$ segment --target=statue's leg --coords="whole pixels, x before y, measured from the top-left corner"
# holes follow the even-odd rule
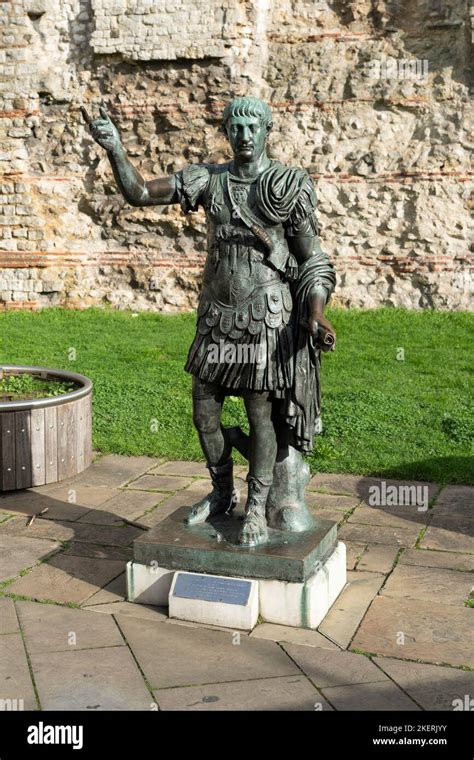
[[[275,408],[275,424],[277,433],[278,449],[273,475],[273,482],[268,496],[266,508],[267,523],[269,527],[281,530],[296,532],[308,530],[314,527],[314,521],[307,507],[305,497],[305,489],[310,479],[309,465],[304,460],[303,455],[292,445],[294,441],[292,431],[282,417],[277,402]]]
[[[213,487],[211,492],[191,508],[190,512],[185,521],[188,525],[205,521],[210,516],[231,510],[236,506],[237,500],[233,486],[233,463],[230,455],[232,447],[221,425],[221,416],[224,397],[222,390],[214,384],[204,382],[193,376],[193,421],[198,433],[201,445],[211,477]]]
[[[305,497],[305,489],[310,479],[309,465],[304,461],[302,454],[290,444],[286,444],[279,447],[273,475],[273,483],[267,501],[267,522],[270,527],[282,530],[297,532],[308,530],[314,527],[314,521],[307,507]]]
[[[272,483],[273,473],[277,451],[277,440],[272,411],[272,402],[269,394],[264,392],[251,392],[243,394],[249,423],[249,456],[248,495],[245,511],[244,521],[239,538],[239,543],[245,546],[255,546],[263,543],[268,540],[268,531],[265,513],[267,497]]]

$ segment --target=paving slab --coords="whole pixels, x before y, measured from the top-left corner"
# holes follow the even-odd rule
[[[71,556],[60,555],[34,568],[26,575],[13,582],[8,588],[8,592],[33,599],[45,601],[50,600],[63,604],[72,603],[81,604],[124,570],[124,562],[117,560],[84,558]]]
[[[371,653],[409,660],[419,660],[431,663],[474,667],[474,655],[473,610],[466,608],[457,608],[453,606],[430,601],[391,598],[384,596],[378,596],[371,605],[352,643],[352,648],[358,648]]]
[[[35,654],[31,655],[31,663],[43,710],[101,711],[106,710],[150,710],[153,700],[149,692],[128,648],[124,646],[50,653]]]
[[[348,572],[348,584],[342,592],[319,627],[319,631],[344,649],[348,647],[357,629],[369,606],[377,594],[385,579],[383,574],[356,571]]]
[[[38,709],[22,638],[20,633],[11,633],[0,636],[0,711],[13,709],[20,710],[34,710]]]
[[[10,492],[0,497],[0,508],[5,510],[12,514],[19,515],[26,517],[34,514],[36,515],[47,507],[48,510],[47,515],[49,519],[57,519],[69,521],[74,521],[84,514],[90,507],[79,504],[69,503],[66,497],[50,496],[46,494],[40,494],[36,490],[29,490]]]
[[[117,616],[129,616],[140,619],[150,620],[158,623],[169,622],[168,613],[168,609],[160,607],[132,603],[124,601],[95,605],[87,608],[88,611],[92,611],[96,613],[100,613]]]
[[[357,570],[371,572],[388,573],[392,569],[394,562],[399,550],[398,547],[379,544],[370,544],[367,548],[357,565]]]
[[[107,511],[104,509],[90,509],[77,520],[78,524],[87,524],[105,526],[119,527],[124,525],[124,518],[111,512]]]
[[[94,543],[102,545],[129,546],[137,536],[144,532],[139,529],[128,525],[123,526],[95,525],[79,522],[64,522],[48,520],[38,517],[31,526],[26,526],[26,521],[21,517],[11,519],[8,523],[0,525],[0,540],[3,535],[16,535],[40,538],[56,539],[62,541],[70,541],[90,543]]]
[[[461,512],[446,512],[442,511],[438,512],[435,507],[433,510],[433,517],[430,523],[430,527],[444,529],[448,531],[460,533],[472,539],[474,536],[474,517]]]
[[[65,483],[65,485],[72,483],[76,485],[84,484],[90,486],[106,486],[112,488],[119,488],[124,486],[129,482],[139,477],[160,463],[159,459],[144,456],[134,457],[115,455],[111,454],[102,457],[96,461],[86,470]]]
[[[4,597],[0,597],[0,634],[7,634],[17,632],[19,631],[19,626],[16,612],[14,604],[12,600]]]
[[[387,711],[416,711],[420,708],[395,684],[389,681],[384,682],[360,684],[351,686],[342,686],[325,689],[323,693],[337,711],[368,711],[372,712]]]
[[[124,563],[133,558],[133,551],[131,546],[103,546],[96,544],[91,544],[83,542],[74,542],[63,552],[63,556],[89,557],[99,559],[110,559],[123,560]]]
[[[123,645],[124,641],[118,628],[113,620],[105,616],[98,616],[88,611],[34,602],[20,601],[16,604],[21,625],[25,638],[26,647],[29,654],[64,651]]]
[[[92,544],[98,544],[102,546],[130,546],[134,540],[136,538],[144,532],[138,528],[127,525],[121,527],[98,525],[77,522],[74,526],[74,533],[73,540],[76,542],[82,542]]]
[[[426,525],[431,516],[430,510],[423,512],[419,512],[416,507],[410,506],[404,506],[388,508],[380,507],[371,507],[363,504],[356,507],[347,521],[351,524],[355,524],[399,528],[406,528],[410,529],[414,524],[418,532]]]
[[[140,477],[128,484],[127,488],[131,490],[154,491],[160,491],[174,493],[190,486],[193,482],[193,478],[185,478],[178,475],[151,475],[147,474]]]
[[[264,623],[256,626],[250,635],[253,638],[257,638],[281,642],[293,643],[308,646],[337,650],[340,648],[317,631],[268,623]]]
[[[41,508],[48,507],[47,518],[57,520],[76,520],[92,509],[98,507],[108,500],[115,494],[120,493],[120,490],[107,487],[82,484],[60,483],[53,487],[50,486],[46,494],[37,493],[38,498],[37,507]]]
[[[408,527],[387,527],[367,525],[362,525],[348,522],[342,526],[339,532],[339,539],[344,541],[348,540],[357,542],[374,543],[389,545],[393,545],[399,547],[413,547],[424,525],[413,523]]]
[[[41,497],[40,501],[35,506],[31,513],[38,515],[46,508],[49,510],[45,513],[40,516],[45,520],[67,522],[74,522],[90,511],[90,507],[59,500],[49,497]]]
[[[94,594],[85,602],[84,607],[95,605],[111,603],[119,601],[125,601],[127,591],[126,588],[126,573],[124,572],[95,594]]]
[[[146,474],[140,477],[129,484],[128,488],[132,490],[136,489],[150,491],[169,492],[173,493],[190,485],[194,481],[190,478],[171,475]]]
[[[361,684],[382,681],[388,681],[388,677],[367,657],[363,655],[345,651],[329,650],[286,643],[282,643],[283,648],[311,680],[318,689],[324,689],[335,686]]]
[[[33,507],[41,498],[41,496],[33,490],[29,489],[18,490],[0,493],[0,510],[3,512],[16,512],[25,513]]]
[[[316,703],[321,710],[332,710],[329,704],[304,676],[291,676],[218,684],[159,690],[153,693],[162,711],[314,711]]]
[[[345,540],[344,542],[346,546],[346,566],[347,570],[354,570],[358,564],[364,553],[366,549],[367,544],[354,542]]]
[[[314,507],[310,506],[309,509],[313,517],[317,520],[330,520],[336,522],[340,526],[346,518],[346,513],[339,510],[321,509]]]
[[[464,571],[474,571],[474,555],[464,554],[453,552],[448,552],[418,549],[405,549],[402,553],[399,560],[399,564],[432,567],[436,567]]]
[[[119,626],[153,689],[170,687],[255,679],[276,676],[301,675],[298,669],[276,643],[254,639],[244,636],[238,637],[239,644],[231,629],[228,633],[201,628],[193,628],[185,626],[157,625],[152,622],[124,616],[116,616]]]
[[[453,522],[447,527],[440,527],[441,520],[445,526],[447,518],[441,517],[436,525],[435,518],[433,518],[433,522],[428,528],[419,545],[422,548],[442,551],[459,552],[474,554],[474,537],[471,533],[463,532],[461,524],[457,522],[456,518],[449,518]]]
[[[445,604],[451,604],[457,606],[463,606],[474,584],[474,576],[470,573],[445,569],[404,565],[397,565],[384,586],[381,592],[383,596],[393,597],[401,599],[410,599],[431,600]]]
[[[320,509],[340,510],[341,511],[346,512],[355,508],[360,503],[358,497],[331,494],[314,491],[307,491],[305,495],[308,506]]]
[[[0,582],[17,576],[21,570],[32,567],[38,562],[56,551],[60,546],[58,542],[42,539],[11,535],[4,535],[0,534]]]
[[[167,461],[153,468],[150,472],[156,474],[186,476],[204,478],[210,478],[209,470],[204,462],[184,461]]]
[[[179,507],[186,506],[190,507],[199,501],[210,492],[211,488],[208,481],[204,479],[200,481],[195,481],[190,487],[169,496],[159,503],[156,508],[140,518],[140,524],[152,528],[176,511]]]
[[[113,496],[100,506],[100,509],[93,510],[80,518],[79,522],[99,523],[105,519],[121,522],[123,518],[130,520],[136,520],[148,510],[154,507],[168,495],[167,493],[152,493],[145,491],[136,491],[129,489],[124,489],[116,492]]]
[[[28,526],[26,516],[18,516],[4,523],[0,524],[0,541],[3,537],[18,536],[32,538],[39,538],[48,539],[52,541],[69,541],[74,537],[75,533],[74,522],[68,522],[48,520],[41,518],[36,518],[34,522]]]
[[[449,485],[444,487],[438,495],[435,502],[434,510],[437,515],[442,512],[446,514],[461,516],[461,515],[474,517],[474,486],[459,486]]]
[[[308,492],[312,490],[341,495],[346,495],[358,497],[360,492],[359,485],[363,478],[359,476],[341,474],[325,473],[318,473],[311,478],[307,488]]]
[[[230,629],[227,627],[206,623],[200,623],[174,618],[167,617],[165,621],[167,625],[183,626],[208,629],[214,631],[221,631],[228,634]],[[240,636],[249,636],[249,631],[247,630],[235,628],[233,631],[240,634]],[[169,611],[169,608],[165,606],[164,610]]]
[[[474,695],[474,673],[450,667],[424,664],[383,657],[376,657],[375,661],[401,688],[425,710],[444,711],[452,711],[454,707],[453,700],[464,699],[465,695]]]

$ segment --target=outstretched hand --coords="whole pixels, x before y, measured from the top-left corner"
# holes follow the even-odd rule
[[[112,121],[104,105],[100,105],[99,110],[101,117],[100,119],[91,119],[85,107],[81,106],[81,112],[84,119],[89,128],[92,136],[99,145],[109,152],[114,152],[121,146],[121,142],[119,133]]]

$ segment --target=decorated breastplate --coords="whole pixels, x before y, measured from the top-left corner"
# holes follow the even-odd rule
[[[242,209],[246,209],[250,212],[252,212],[249,200],[251,193],[253,182],[244,181],[228,174],[227,177],[227,188],[232,208],[232,219],[242,219]]]

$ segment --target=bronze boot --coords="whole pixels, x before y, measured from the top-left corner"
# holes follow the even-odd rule
[[[266,542],[268,539],[268,530],[266,518],[266,503],[271,484],[271,480],[264,481],[248,475],[248,496],[245,508],[244,522],[239,535],[239,544],[243,546],[250,547],[256,546]]]
[[[237,503],[237,496],[234,490],[233,483],[233,460],[229,459],[225,464],[218,466],[208,466],[213,487],[211,492],[200,501],[193,506],[184,521],[188,525],[192,525],[203,522],[210,517],[222,513],[231,512],[235,507]]]

